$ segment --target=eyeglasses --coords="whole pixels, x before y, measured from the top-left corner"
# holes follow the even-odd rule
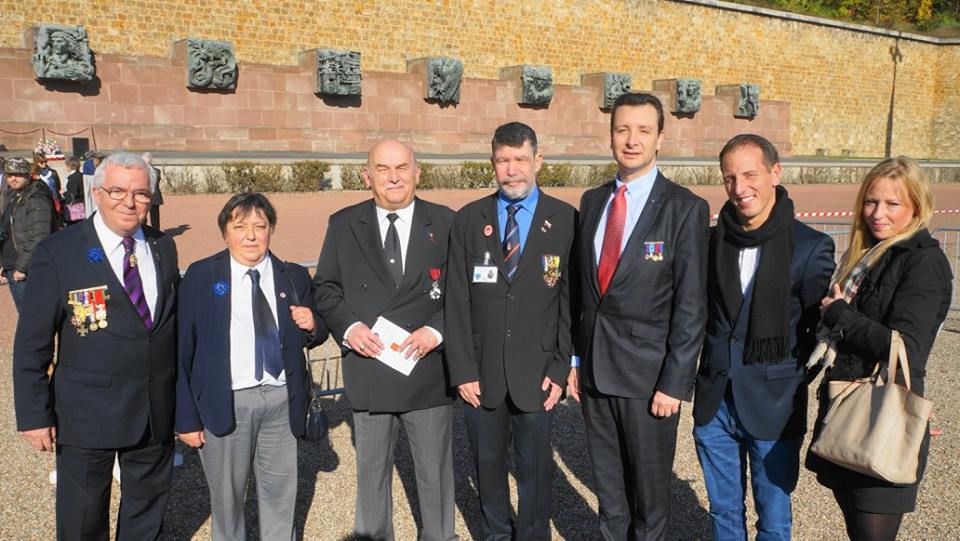
[[[130,191],[117,187],[112,187],[110,188],[99,188],[103,191],[106,192],[110,199],[117,201],[125,201]],[[133,199],[136,203],[145,204],[152,202],[152,195],[149,191],[143,190],[140,190],[132,192]]]

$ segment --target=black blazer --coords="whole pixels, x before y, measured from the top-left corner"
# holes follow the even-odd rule
[[[717,286],[718,280],[734,280],[739,287],[740,275],[710,277],[707,330],[698,373],[693,413],[696,425],[704,425],[713,419],[723,399],[728,381],[731,385],[738,416],[749,434],[756,438],[766,440],[801,437],[806,430],[807,396],[807,378],[805,364],[815,344],[820,302],[827,293],[834,268],[834,243],[828,235],[819,232],[798,221],[794,221],[794,249],[790,266],[791,290],[789,304],[789,319],[792,332],[789,337],[789,356],[776,363],[742,364],[752,302],[764,302],[753,297],[752,292],[745,297],[736,320],[730,320],[722,304],[721,294]]]
[[[515,405],[523,411],[541,411],[547,393],[541,391],[543,376],[564,387],[572,351],[570,328],[570,258],[575,230],[575,208],[541,192],[513,282],[506,281],[498,223],[496,193],[469,204],[457,213],[451,235],[445,310],[446,354],[450,370],[450,382],[453,386],[479,380],[483,407],[494,408],[502,403],[508,392]],[[483,263],[485,252],[489,252],[492,260],[499,270],[496,283],[473,283],[474,266]],[[544,267],[544,257],[559,256],[559,279],[551,283]],[[490,235],[485,234],[486,228],[493,228]]]
[[[314,280],[316,309],[324,319],[334,339],[342,344],[347,327],[359,320],[372,328],[379,315],[412,332],[426,325],[443,334],[443,300],[429,297],[432,286],[431,269],[439,269],[441,290],[446,277],[447,247],[454,212],[448,208],[416,198],[405,262],[404,278],[400,287],[395,287],[384,259],[374,201],[370,200],[342,209],[331,216]],[[428,408],[448,403],[452,400],[440,348],[436,349],[418,361],[413,371],[407,377],[374,359],[360,356],[348,348],[343,348],[343,367],[345,390],[353,409],[374,412],[402,412]]]
[[[891,247],[868,272],[861,284],[852,306],[843,301],[833,302],[823,316],[824,324],[836,335],[843,334],[838,342],[837,355],[833,368],[826,373],[824,380],[851,380],[869,376],[877,361],[885,362],[888,358],[891,328],[899,331],[906,347],[911,375],[911,390],[923,396],[927,359],[950,306],[953,277],[949,264],[937,240],[925,228],[911,237]]]
[[[194,263],[187,269],[180,287],[181,299],[178,312],[178,347],[179,369],[177,381],[176,433],[197,431],[205,428],[217,436],[224,436],[235,430],[234,407],[230,363],[230,335],[231,295],[218,284],[231,285],[231,268],[229,251],[224,251]],[[323,342],[328,333],[321,318],[315,317],[316,327],[312,335],[297,327],[290,315],[289,306],[304,303],[310,308],[313,298],[310,278],[306,268],[279,260],[271,254],[280,341],[286,381],[291,432],[298,437],[303,437],[310,382],[306,375],[303,347],[315,347]]]
[[[613,181],[584,193],[581,200],[576,254],[580,262],[579,318],[575,318],[574,348],[581,359],[581,378],[585,386],[608,395],[643,399],[652,397],[658,390],[674,398],[688,400],[692,397],[698,354],[702,341],[706,318],[707,255],[709,211],[705,201],[659,174],[654,183],[646,205],[627,243],[605,296],[600,299],[594,238],[605,207],[615,188]],[[663,242],[662,260],[645,257],[646,242]]]
[[[138,444],[148,426],[154,439],[165,441],[173,436],[174,390],[176,355],[176,287],[179,280],[176,248],[171,238],[149,227],[142,228],[153,255],[157,279],[158,295],[151,332],[147,330],[105,256],[91,218],[76,227],[66,228],[43,241],[35,248],[14,347],[14,389],[18,431],[56,425],[58,443],[85,448],[121,448]],[[72,323],[73,309],[68,300],[69,291],[107,285],[107,327],[80,335]],[[55,342],[58,342],[56,366],[51,380],[46,374],[53,357]]]

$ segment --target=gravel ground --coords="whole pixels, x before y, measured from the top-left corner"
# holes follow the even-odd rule
[[[927,475],[920,494],[919,511],[906,517],[899,538],[906,540],[960,539],[960,469],[958,437],[960,430],[960,374],[949,367],[960,352],[960,319],[949,320],[930,358],[928,381],[929,394],[936,402],[934,425],[945,432],[933,442]],[[304,540],[349,540],[353,520],[355,467],[348,402],[343,396],[326,398],[326,409],[332,424],[330,441],[319,444],[300,443],[300,482],[297,514]],[[0,540],[42,540],[54,538],[54,486],[47,481],[54,457],[29,451],[15,432],[10,379],[11,329],[0,330],[0,358],[7,367],[0,374],[0,478],[4,479],[0,500]],[[558,467],[554,488],[553,539],[597,540],[596,511],[589,460],[584,444],[584,427],[578,405],[570,399],[559,405],[554,426],[555,457]],[[710,539],[705,490],[690,435],[692,425],[689,405],[684,405],[671,495],[673,508],[669,538],[677,540]],[[163,539],[209,539],[209,504],[198,454],[183,448],[184,464],[175,470]],[[829,492],[817,484],[810,473],[803,470],[794,498],[795,539],[844,539],[842,518]],[[455,406],[454,445],[458,534],[464,539],[475,538],[478,532],[478,502],[460,406]],[[397,471],[393,484],[395,523],[398,540],[416,540],[417,522],[415,483],[407,444],[402,442],[397,451]],[[247,508],[248,532],[256,532],[255,498],[251,497]],[[0,313],[6,321],[13,313],[8,295],[0,291]],[[116,516],[116,489],[112,517]],[[756,521],[751,511],[749,521]]]

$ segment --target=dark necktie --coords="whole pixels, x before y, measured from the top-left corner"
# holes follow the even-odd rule
[[[149,308],[146,300],[136,257],[134,254],[135,239],[131,237],[125,237],[122,241],[125,252],[123,262],[123,272],[124,288],[131,302],[137,311],[147,330],[152,330],[153,323]]]
[[[246,273],[250,276],[254,327],[255,331],[255,376],[256,380],[262,380],[264,371],[277,379],[283,369],[283,364],[281,356],[281,348],[277,324],[271,311],[270,306],[259,284],[260,274],[257,269],[251,269]]]
[[[626,185],[621,185],[609,207],[606,225],[598,268],[598,279],[600,295],[604,295],[612,279],[618,263],[625,224],[627,207],[625,197]]]
[[[516,219],[516,214],[520,208],[520,204],[511,204],[506,207],[508,215],[506,225],[506,232],[503,239],[502,248],[507,281],[511,281],[515,274],[517,269],[520,256],[520,243],[519,228]]]
[[[403,278],[403,264],[399,236],[394,222],[400,217],[395,213],[388,213],[387,217],[390,223],[387,230],[384,245],[384,255],[393,280],[396,288],[400,286]]]

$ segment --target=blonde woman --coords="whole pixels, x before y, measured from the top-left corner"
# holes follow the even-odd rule
[[[888,359],[891,329],[899,331],[905,343],[911,368],[911,389],[923,396],[926,362],[938,331],[950,306],[952,282],[951,269],[937,242],[926,229],[934,209],[932,192],[917,163],[908,157],[886,159],[868,172],[857,196],[849,246],[835,274],[831,294],[821,302],[823,333],[834,340],[835,360],[826,373],[820,395],[819,425],[829,403],[824,396],[828,381],[848,381],[869,376],[877,361]],[[816,473],[819,482],[832,490],[843,513],[849,539],[860,541],[895,540],[904,513],[915,510],[919,480],[925,467],[929,440],[928,434],[921,447],[917,483],[910,485],[894,485],[882,480],[857,473],[809,454],[806,465]]]

